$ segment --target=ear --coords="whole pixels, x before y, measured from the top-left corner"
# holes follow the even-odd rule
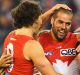
[[[34,28],[38,27],[38,21],[35,21],[32,26]]]

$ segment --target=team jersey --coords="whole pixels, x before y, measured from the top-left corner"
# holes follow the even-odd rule
[[[79,75],[78,63],[77,62],[75,56],[76,58],[76,52],[75,48],[76,44],[78,41],[76,35],[69,32],[66,37],[63,41],[59,42],[53,39],[50,32],[44,32],[40,34],[39,37],[39,41],[41,44],[44,50],[45,54],[45,55],[51,63],[54,68],[56,71],[57,72],[64,75]]]
[[[16,35],[15,32],[11,32],[13,33],[9,34],[4,43],[4,49],[7,48],[7,53],[10,53],[12,55],[13,59],[13,63],[7,68],[7,72],[11,75],[33,75],[33,65],[32,61],[28,60],[26,60],[23,54],[23,49],[26,42],[30,40],[33,40],[33,38],[28,36],[22,35]]]

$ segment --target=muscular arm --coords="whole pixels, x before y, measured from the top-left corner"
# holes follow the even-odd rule
[[[48,60],[47,59],[44,54],[43,49],[40,44],[36,41],[28,41],[30,42],[26,43],[24,50],[24,52],[23,52],[26,59],[31,60],[32,60],[35,65],[38,69],[43,75],[59,75],[59,74],[55,72],[55,71]]]

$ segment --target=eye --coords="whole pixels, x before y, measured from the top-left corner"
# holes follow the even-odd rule
[[[67,26],[71,25],[70,21],[69,23],[66,23]]]

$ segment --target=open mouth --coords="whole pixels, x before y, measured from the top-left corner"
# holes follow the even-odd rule
[[[65,32],[63,31],[58,31],[58,36],[60,37],[64,37],[65,36]]]
[[[64,35],[66,33],[63,31],[59,31],[59,34]]]

